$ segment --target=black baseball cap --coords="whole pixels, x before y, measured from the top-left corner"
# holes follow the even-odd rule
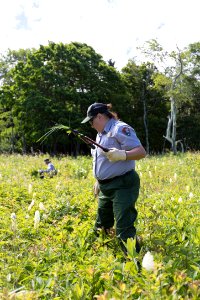
[[[104,113],[108,112],[108,108],[106,104],[100,103],[95,103],[91,105],[88,108],[87,113],[87,117],[80,123],[85,123],[92,119],[94,117],[99,113]]]

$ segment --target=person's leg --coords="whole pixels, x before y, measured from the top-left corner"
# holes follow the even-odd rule
[[[95,229],[98,230],[98,229],[103,228],[106,230],[112,228],[114,224],[113,204],[113,199],[114,195],[113,191],[111,191],[104,189],[100,187],[100,191],[98,197],[98,207],[96,220],[95,225]]]
[[[115,182],[116,185],[115,196],[113,203],[113,207],[114,215],[116,222],[116,234],[119,239],[126,242],[128,238],[135,238],[136,234],[136,229],[134,223],[137,217],[137,211],[135,207],[135,204],[139,195],[140,181],[138,174],[135,171],[131,173],[122,177]],[[137,243],[136,248],[139,249],[139,245]]]

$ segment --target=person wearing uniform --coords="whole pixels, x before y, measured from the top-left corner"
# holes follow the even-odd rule
[[[45,164],[47,165],[47,169],[45,170],[41,169],[43,170],[39,170],[40,176],[42,179],[44,176],[43,172],[44,173],[48,173],[50,177],[52,177],[57,174],[57,171],[54,166],[48,158],[44,160]]]
[[[99,188],[98,201],[98,205],[97,216],[95,224],[95,230],[103,229],[108,233],[115,223],[115,229],[116,235],[121,242],[122,248],[124,251],[124,241],[126,244],[127,238],[135,238],[136,234],[136,230],[134,223],[137,217],[137,212],[135,205],[137,199],[139,195],[140,184],[140,180],[135,168],[135,160],[143,159],[146,155],[146,152],[136,134],[133,128],[124,122],[116,118],[115,114],[110,111],[111,105],[100,103],[95,103],[90,105],[87,111],[87,116],[81,123],[89,122],[93,128],[97,131],[96,142],[109,150],[108,152],[104,152],[101,148],[97,147],[91,150],[93,161],[93,173],[97,181],[95,185],[95,189]],[[135,247],[139,251],[139,245]]]

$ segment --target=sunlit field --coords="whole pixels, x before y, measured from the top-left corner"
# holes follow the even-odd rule
[[[127,244],[128,257],[125,257],[115,236],[104,236],[103,232],[97,238],[93,231],[97,205],[97,200],[93,195],[93,185],[95,181],[92,174],[92,157],[55,157],[51,159],[58,171],[57,175],[52,178],[46,176],[42,180],[38,175],[37,170],[45,167],[43,160],[47,156],[0,155],[0,299],[67,299],[71,300],[97,299],[101,300],[148,299],[200,299],[200,166],[200,153],[186,153],[175,156],[171,154],[163,156],[151,156],[137,162],[137,170],[141,179],[141,186],[140,195],[137,203],[138,217],[136,225],[142,248],[139,254],[135,253],[134,241],[129,240]]]

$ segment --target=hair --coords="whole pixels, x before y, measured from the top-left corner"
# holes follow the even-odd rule
[[[117,120],[119,119],[118,113],[113,111],[111,111],[112,107],[112,104],[110,103],[108,104],[106,104],[108,110],[109,111],[105,112],[105,116],[106,114],[109,118],[109,119],[113,118]]]
[[[46,158],[45,160],[44,158],[44,162],[50,162],[50,159]]]

